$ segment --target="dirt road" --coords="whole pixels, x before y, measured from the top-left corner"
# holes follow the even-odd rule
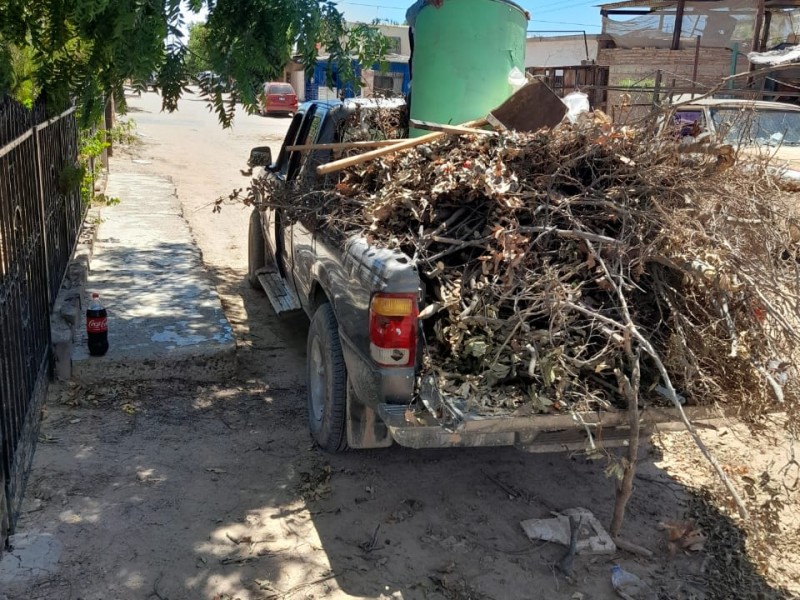
[[[758,590],[766,597],[782,597],[757,575],[742,546],[741,534],[700,491],[687,486],[693,474],[702,472],[697,455],[682,436],[667,436],[644,452],[624,531],[627,538],[654,551],[650,561],[625,554],[577,557],[575,582],[569,582],[553,567],[565,551],[561,546],[529,542],[518,523],[524,519],[550,516],[551,511],[581,506],[591,509],[604,524],[610,521],[614,495],[613,485],[603,472],[609,461],[562,454],[532,455],[512,449],[413,451],[397,447],[381,451],[326,455],[312,445],[305,424],[304,352],[306,325],[301,318],[286,322],[276,319],[264,297],[245,284],[247,211],[232,206],[213,216],[210,206],[214,199],[248,182],[239,174],[250,146],[270,144],[275,151],[289,120],[238,115],[233,131],[222,131],[198,98],[186,97],[176,115],[161,114],[155,95],[129,99],[142,144],[118,153],[114,160],[133,160],[139,169],[171,177],[237,336],[241,369],[234,380],[203,386],[176,379],[158,384],[120,385],[112,381],[93,388],[66,387],[51,397],[19,530],[52,534],[62,547],[57,569],[0,591],[12,599],[68,599],[249,600],[273,598],[518,599],[615,599],[610,582],[610,565],[619,564],[649,581],[662,598],[743,598]],[[710,537],[701,552],[668,554],[658,522],[694,517]],[[775,569],[777,581],[793,576]],[[730,596],[731,584],[743,593]]]

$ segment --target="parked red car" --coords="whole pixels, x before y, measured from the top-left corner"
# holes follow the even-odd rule
[[[282,82],[269,82],[264,85],[264,93],[262,99],[261,114],[265,115],[277,113],[292,114],[296,112],[298,108],[298,99],[294,89],[290,84]]]

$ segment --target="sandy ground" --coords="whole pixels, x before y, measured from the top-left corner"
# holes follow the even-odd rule
[[[614,499],[613,483],[603,472],[609,461],[562,454],[534,455],[511,449],[413,451],[397,447],[379,451],[327,455],[313,447],[306,429],[304,373],[306,324],[302,318],[278,321],[264,297],[245,284],[247,211],[232,206],[213,216],[211,202],[248,182],[239,174],[251,146],[269,144],[276,148],[290,120],[237,115],[235,129],[223,132],[198,98],[186,97],[175,115],[162,114],[154,94],[129,99],[142,144],[118,153],[114,160],[133,160],[142,170],[171,177],[237,337],[241,369],[232,381],[200,385],[183,380],[122,386],[112,381],[90,388],[67,386],[52,390],[19,531],[53,534],[63,547],[56,571],[0,588],[0,597],[49,600],[152,599],[252,600],[272,598],[517,599],[614,599],[609,567],[616,563],[646,579],[659,598],[783,598],[778,585],[790,585],[799,593],[797,497],[787,465],[789,448],[782,440],[753,443],[739,429],[724,427],[704,434],[710,445],[722,454],[737,486],[755,482],[747,502],[762,509],[767,498],[777,497],[783,505],[770,504],[777,532],[750,548],[702,459],[684,434],[664,434],[642,451],[640,471],[624,528],[624,537],[653,551],[651,560],[626,554],[577,557],[575,582],[569,582],[553,568],[565,548],[526,539],[518,522],[578,506],[590,508],[603,523],[609,523]],[[692,518],[708,538],[700,551],[670,553],[657,523]],[[772,474],[765,485],[762,470]]]

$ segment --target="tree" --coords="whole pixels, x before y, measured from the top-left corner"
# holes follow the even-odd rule
[[[188,28],[187,55],[186,62],[187,70],[191,75],[203,71],[211,70],[211,65],[209,57],[208,36],[208,29],[204,23],[191,23]]]
[[[0,0],[0,92],[14,91],[14,82],[21,81],[18,64],[8,47],[31,53],[32,69],[30,80],[35,87],[44,91],[51,107],[77,100],[88,123],[103,110],[103,99],[113,94],[124,104],[122,85],[127,79],[144,84],[154,75],[164,110],[173,111],[191,78],[193,49],[187,46],[182,31],[181,0]],[[256,110],[259,90],[263,82],[281,77],[285,65],[296,50],[309,69],[313,68],[319,45],[328,47],[333,63],[344,65],[339,77],[355,77],[350,66],[354,59],[366,64],[380,52],[381,35],[359,32],[353,41],[343,41],[344,19],[333,2],[312,0],[188,0],[189,9],[198,12],[205,7],[209,13],[206,30],[208,64],[212,70],[235,82],[231,95],[226,97],[219,86],[203,85],[203,92],[224,126],[230,125],[238,102],[251,112]]]
[[[30,53],[33,65],[32,82],[46,94],[49,106],[58,107],[75,100],[81,105],[84,120],[91,121],[102,112],[104,97],[115,92],[121,96],[122,84],[126,79],[145,79],[154,69],[183,62],[180,48],[165,47],[164,40],[169,34],[179,34],[181,0],[39,0],[32,2],[25,0],[0,0],[0,38],[8,45]],[[4,52],[0,57],[0,74],[5,74],[6,81],[20,78],[15,65]],[[165,97],[165,105],[170,104],[176,86],[172,85]]]

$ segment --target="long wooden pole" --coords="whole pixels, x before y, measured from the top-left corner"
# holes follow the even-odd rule
[[[396,145],[401,140],[376,140],[374,141],[362,141],[334,143],[307,144],[288,146],[285,151],[323,150],[341,150],[359,148],[372,148]]]
[[[444,132],[436,132],[416,138],[405,140],[391,146],[382,147],[355,157],[350,157],[331,162],[317,167],[317,175],[323,175],[339,171],[349,167],[364,163],[376,158],[415,147],[441,138],[449,134]],[[459,124],[463,127],[480,127],[487,124],[486,118]]]

